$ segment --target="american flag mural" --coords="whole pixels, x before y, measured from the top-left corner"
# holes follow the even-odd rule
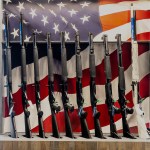
[[[145,41],[150,39],[150,1],[112,0],[65,0],[3,0],[4,11],[9,12],[10,28],[10,39],[13,41],[19,41],[19,22],[20,12],[24,13],[24,27],[25,41],[27,42],[32,41],[32,33],[35,32],[38,34],[38,40],[44,41],[46,38],[46,33],[51,32],[53,41],[60,41],[60,31],[65,31],[65,37],[66,41],[74,41],[74,36],[76,31],[79,31],[82,41],[87,41],[88,37],[88,31],[93,33],[95,42],[100,42],[103,34],[108,34],[109,41],[115,41],[115,34],[121,33],[123,41],[130,41],[131,36],[130,15],[130,6],[132,2],[136,10],[137,40]],[[100,120],[103,132],[108,133],[109,131],[109,119],[107,107],[105,103],[105,88],[104,59],[104,50],[102,44],[98,43],[94,44],[96,59],[96,96],[99,101],[97,104],[99,112],[101,113]],[[21,96],[21,89],[17,86],[21,84],[21,73],[20,47],[19,43],[10,45],[12,46],[12,60],[13,92],[13,96],[15,103],[14,109],[16,113],[16,123],[18,132],[24,132],[24,117]],[[39,58],[40,82],[41,108],[44,113],[43,117],[44,128],[45,132],[51,132],[52,128],[51,123],[51,113],[48,98],[48,88],[46,87],[48,80],[48,76],[46,50],[46,44],[38,44]],[[139,43],[139,57],[140,79],[140,92],[141,96],[146,98],[143,103],[143,109],[145,112],[145,119],[147,124],[149,120],[149,106],[150,102],[149,98],[150,94],[150,73],[149,50],[149,43]],[[77,111],[76,94],[75,50],[74,48],[74,44],[66,44],[67,54],[68,82],[68,94],[70,101],[75,107],[75,111],[70,114],[71,123],[74,131],[79,133],[80,129],[80,125]],[[33,83],[34,85],[34,73],[32,44],[26,44],[27,66],[26,65],[27,73],[27,94],[33,105],[29,106],[31,127],[33,132],[38,132],[38,121],[35,101]],[[89,86],[90,82],[89,69],[89,55],[88,44],[86,43],[81,45],[82,53],[81,51],[83,75],[82,83],[83,85],[83,95],[85,99],[85,105],[84,103],[85,110],[88,112],[87,121],[91,133],[94,128],[94,123],[92,119],[92,110],[90,106],[90,94]],[[60,85],[61,66],[60,55],[61,53],[60,44],[53,44],[55,84],[55,97],[62,109],[57,115],[57,119],[60,132],[64,132],[64,117],[59,83]],[[131,44],[129,43],[122,44],[123,54],[123,63],[125,71],[126,87],[126,97],[129,101],[128,105],[133,108],[131,81],[132,83],[131,74],[132,70],[131,65]],[[117,100],[118,98],[118,73],[116,43],[109,43],[112,72],[112,80],[113,98]],[[10,119],[8,111],[7,101],[6,97],[7,93],[5,87],[3,91],[4,115],[4,132],[10,132]],[[136,127],[136,121],[134,115],[128,115],[129,127]],[[116,115],[115,120],[118,130],[122,129],[121,115]],[[6,73],[4,69],[4,85],[6,82]],[[118,101],[114,105],[119,106]]]

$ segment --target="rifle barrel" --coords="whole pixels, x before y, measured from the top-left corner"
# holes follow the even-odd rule
[[[8,13],[5,13],[5,35],[6,47],[9,47],[10,45],[9,32],[9,24]]]
[[[24,46],[24,38],[23,25],[23,15],[24,14],[20,13],[20,41],[22,46]]]
[[[53,70],[54,72],[53,65],[54,65],[53,62],[53,57],[51,43],[51,36],[49,32],[47,35],[47,51],[48,65],[48,81],[50,82],[54,82],[54,77],[53,72],[54,74]]]
[[[33,48],[34,62],[34,72],[35,76],[33,77],[35,77],[35,81],[38,82],[39,82],[40,78],[39,80],[39,70],[38,57],[38,51],[36,41],[37,40],[36,33],[33,33]]]
[[[61,56],[62,70],[62,79],[65,83],[67,80],[68,75],[67,66],[67,60],[66,62],[67,57],[65,43],[65,33],[63,32],[61,32],[61,47],[62,51],[61,52]]]

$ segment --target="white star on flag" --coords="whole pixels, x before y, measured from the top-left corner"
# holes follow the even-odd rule
[[[76,24],[73,24],[71,23],[72,28],[77,32],[78,30],[75,25]]]
[[[45,9],[45,8],[41,3],[37,3],[37,5],[43,9]]]
[[[49,9],[50,13],[54,15],[56,17],[57,16],[55,12],[53,10]]]
[[[36,9],[32,9],[31,7],[31,12],[28,14],[32,15],[32,19],[35,17],[33,16],[37,16],[36,12],[35,14]]]
[[[30,35],[29,38],[26,34],[24,42],[25,40],[25,42],[29,42],[31,37]]]
[[[75,11],[73,8],[71,11],[67,11],[70,13],[71,17],[77,13],[79,11]]]
[[[60,16],[62,20],[65,24],[68,24],[68,21],[62,16]]]
[[[5,9],[3,9],[2,11],[4,14],[5,10]]]
[[[77,2],[77,0],[69,0],[72,2]]]
[[[85,2],[79,5],[83,6],[82,7],[82,8],[87,7],[88,7],[90,3]]]
[[[23,5],[24,5],[24,2],[22,3],[19,2],[19,5],[15,7],[18,7],[19,11],[21,12],[22,9],[25,9]]]
[[[43,19],[41,20],[44,24],[44,26],[48,23],[49,23],[47,20],[47,16],[44,16],[43,14]]]
[[[28,0],[27,1],[31,3],[33,2],[29,0]]]
[[[60,11],[63,6],[64,8],[66,4],[65,4],[61,2],[62,3],[57,4],[57,6],[58,4]]]
[[[19,29],[16,30],[14,27],[14,31],[11,33],[14,37],[14,39],[18,36],[20,35],[18,33]]]
[[[9,18],[13,17],[13,18],[17,16],[11,13],[9,14]]]
[[[59,33],[59,28],[58,30],[59,24],[54,23],[54,28],[53,28],[55,32],[55,35],[58,31]]]
[[[6,2],[6,4],[11,3],[13,2],[10,0],[2,0]]]
[[[79,18],[81,19],[83,24],[85,23],[83,22],[89,22],[89,20],[90,16],[84,16],[83,18]]]
[[[42,32],[43,31],[39,31],[36,29],[32,31],[34,31],[34,33],[41,34]]]
[[[30,23],[24,20],[23,21],[24,24],[28,24]]]
[[[65,41],[70,40],[69,34],[71,33],[65,31]]]
[[[48,4],[51,0],[48,0]],[[53,0],[52,1],[53,1]]]

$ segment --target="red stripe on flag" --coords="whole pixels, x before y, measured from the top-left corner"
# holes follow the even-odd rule
[[[147,41],[150,40],[150,32],[144,32],[144,33],[138,34],[136,35],[136,39],[137,41]],[[139,47],[139,55],[144,52],[141,51],[143,48],[142,47],[145,47],[148,50],[149,49],[149,45],[147,44],[148,42],[147,43],[143,43],[142,44],[140,43],[138,44],[138,47]],[[126,41],[131,41],[131,38]],[[146,45],[147,45],[147,46]],[[146,47],[145,46],[146,46]]]
[[[146,33],[136,35],[137,40],[142,40],[140,41],[144,40],[147,41],[145,40],[150,40],[150,32],[144,32]],[[141,46],[144,46],[142,43]]]
[[[127,1],[131,2],[131,0],[104,0],[99,0],[100,5],[103,5],[117,3]],[[138,1],[136,0],[132,0],[133,1]]]
[[[137,126],[133,126],[135,127],[130,127],[130,132],[133,133],[138,133],[138,129]],[[146,123],[147,129],[149,127],[149,123]],[[122,130],[119,130],[118,133],[122,133]]]

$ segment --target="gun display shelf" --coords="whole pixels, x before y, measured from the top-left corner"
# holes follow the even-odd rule
[[[45,135],[49,137],[45,139],[43,139],[33,135],[34,138],[30,139],[28,139],[19,134],[19,138],[17,139],[13,139],[10,137],[6,135],[0,135],[0,150],[42,150],[40,149],[44,150],[48,149],[57,150],[96,150],[102,149],[113,150],[119,149],[124,150],[130,149],[131,150],[137,149],[135,150],[149,150],[150,146],[150,142],[149,140],[133,139],[131,140],[126,138],[122,138],[121,140],[111,138],[105,135],[103,136],[106,136],[107,140],[94,137],[91,138],[93,139],[86,139],[79,136],[79,134],[75,134],[76,138],[77,137],[79,138],[73,139],[69,138],[65,136],[61,136],[63,137],[60,139],[55,138],[49,135]]]

